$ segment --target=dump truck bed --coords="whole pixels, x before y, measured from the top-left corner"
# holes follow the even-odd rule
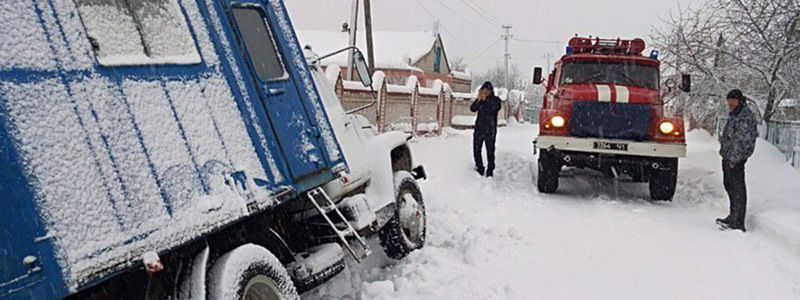
[[[150,1],[173,17],[141,27],[147,55],[108,55],[113,43],[130,17],[147,11],[121,11],[112,4],[97,4],[90,1],[3,1],[0,5],[0,26],[17,29],[0,33],[0,117],[0,143],[3,147],[0,189],[3,193],[0,242],[2,252],[0,274],[0,298],[25,289],[41,289],[46,296],[59,297],[91,285],[109,275],[140,264],[142,254],[151,251],[161,253],[261,211],[266,210],[333,179],[335,173],[346,167],[281,1],[263,2],[263,10],[268,12],[274,47],[283,63],[285,76],[278,82],[284,90],[283,95],[265,95],[258,85],[227,14],[228,1],[194,0]],[[186,38],[188,42],[163,48],[148,39],[160,39],[163,44]],[[29,256],[36,258],[39,269],[34,272],[23,261]],[[167,35],[146,35],[148,29],[167,31]]]

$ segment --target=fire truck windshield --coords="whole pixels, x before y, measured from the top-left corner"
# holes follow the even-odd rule
[[[641,87],[651,89],[659,89],[659,77],[657,67],[629,62],[609,62],[587,61],[577,61],[564,64],[561,71],[561,84],[598,83],[623,85]]]

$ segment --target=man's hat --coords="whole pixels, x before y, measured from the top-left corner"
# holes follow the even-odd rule
[[[727,98],[725,99],[736,99],[740,101],[741,102],[745,102],[745,98],[741,90],[737,89],[733,89],[727,94]]]

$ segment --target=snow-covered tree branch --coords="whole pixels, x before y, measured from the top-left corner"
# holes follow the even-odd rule
[[[771,120],[782,99],[798,98],[800,78],[800,2],[793,0],[715,0],[695,9],[682,9],[667,18],[667,28],[655,32],[656,47],[663,50],[666,73],[689,73],[695,76],[695,93],[677,104],[678,110],[690,115],[701,127],[710,128],[720,111],[724,93],[733,88],[741,88],[750,100],[756,103],[764,120]]]

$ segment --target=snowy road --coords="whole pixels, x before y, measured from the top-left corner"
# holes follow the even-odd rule
[[[757,154],[748,165],[751,201],[748,233],[719,232],[713,219],[725,215],[727,206],[713,140],[705,133],[691,133],[688,158],[681,161],[678,195],[673,203],[649,203],[647,185],[606,178],[589,171],[572,171],[564,176],[557,195],[538,194],[534,185],[535,157],[531,155],[531,140],[536,134],[536,126],[516,125],[501,129],[498,138],[498,170],[494,179],[481,178],[472,172],[470,132],[450,132],[439,137],[418,139],[414,145],[416,157],[428,168],[430,179],[422,184],[429,218],[427,246],[401,261],[390,260],[378,251],[362,265],[354,265],[327,284],[304,295],[304,299],[684,299],[800,299],[800,252],[796,238],[800,238],[800,201],[792,199],[800,195],[800,173],[786,166],[776,152],[761,141]]]

